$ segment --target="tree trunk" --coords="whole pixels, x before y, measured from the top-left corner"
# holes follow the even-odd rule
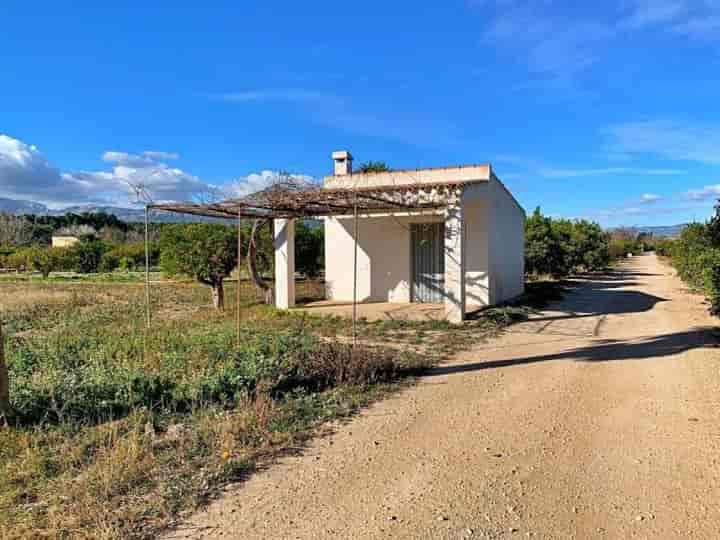
[[[256,260],[257,254],[256,236],[258,231],[268,220],[262,220],[258,219],[254,221],[249,241],[247,258],[249,274],[257,289],[259,289],[263,294],[264,302],[270,305],[274,303],[273,290],[261,277],[257,269],[257,264]]]
[[[9,393],[9,375],[7,367],[5,363],[4,346],[4,338],[2,325],[2,321],[0,318],[0,425],[6,422],[10,412]]]
[[[221,282],[211,285],[211,287],[213,306],[218,310],[224,310],[224,290],[223,281],[219,281]]]

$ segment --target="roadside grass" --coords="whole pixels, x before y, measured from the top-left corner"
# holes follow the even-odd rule
[[[350,347],[351,322],[345,319],[312,316],[297,312],[282,312],[257,303],[254,290],[243,282],[242,340],[236,344],[234,306],[219,314],[210,308],[208,290],[192,283],[158,283],[153,290],[153,327],[148,333],[143,326],[143,286],[130,283],[38,283],[4,282],[0,284],[0,307],[5,325],[14,414],[10,426],[0,432],[0,538],[71,538],[104,539],[148,538],[216,494],[228,483],[240,480],[273,457],[299,447],[327,421],[345,417],[403,385],[414,376],[457,351],[487,339],[530,312],[526,300],[542,301],[553,287],[529,286],[528,297],[516,305],[487,309],[462,327],[440,322],[387,321],[359,323],[359,347]],[[312,299],[322,294],[321,285],[315,282],[298,283],[298,297]],[[225,293],[234,299],[234,283]]]

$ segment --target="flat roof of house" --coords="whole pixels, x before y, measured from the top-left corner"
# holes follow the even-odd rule
[[[350,189],[364,187],[421,186],[427,184],[463,184],[489,181],[493,173],[491,165],[487,164],[474,164],[457,166],[394,170],[382,172],[366,173],[357,172],[350,175],[332,175],[324,177],[324,187],[328,189]]]

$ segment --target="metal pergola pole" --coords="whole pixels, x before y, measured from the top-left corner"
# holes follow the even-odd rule
[[[151,299],[150,294],[150,265],[149,242],[149,207],[146,203],[145,208],[145,290],[146,312],[146,325],[149,330],[151,323],[151,308],[150,303]]]
[[[353,295],[352,318],[352,326],[353,346],[355,346],[357,342],[357,270],[358,248],[358,219],[357,196],[355,193],[354,200],[354,242],[353,265]]]
[[[238,347],[240,346],[241,336],[241,272],[242,250],[241,212],[238,213],[237,228],[238,237],[237,242],[237,248],[238,252],[237,257],[237,273],[236,296],[236,342]]]

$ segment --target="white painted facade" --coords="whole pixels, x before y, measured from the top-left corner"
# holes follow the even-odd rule
[[[444,223],[444,279],[443,300],[447,319],[454,322],[462,321],[468,311],[500,303],[522,294],[524,287],[524,211],[492,171],[489,165],[369,174],[343,174],[350,171],[343,159],[352,160],[350,153],[333,153],[336,171],[342,173],[325,179],[325,186],[334,188],[407,184],[410,177],[417,184],[463,183],[454,199],[448,200],[445,207],[437,210],[360,215],[357,224],[357,302],[412,302],[413,270],[411,225],[421,223]],[[325,275],[328,299],[341,302],[353,301],[354,220],[352,216],[324,217],[325,237]],[[279,308],[293,304],[286,292],[291,286],[289,268],[277,269],[287,257],[280,241],[276,241],[276,298]]]

